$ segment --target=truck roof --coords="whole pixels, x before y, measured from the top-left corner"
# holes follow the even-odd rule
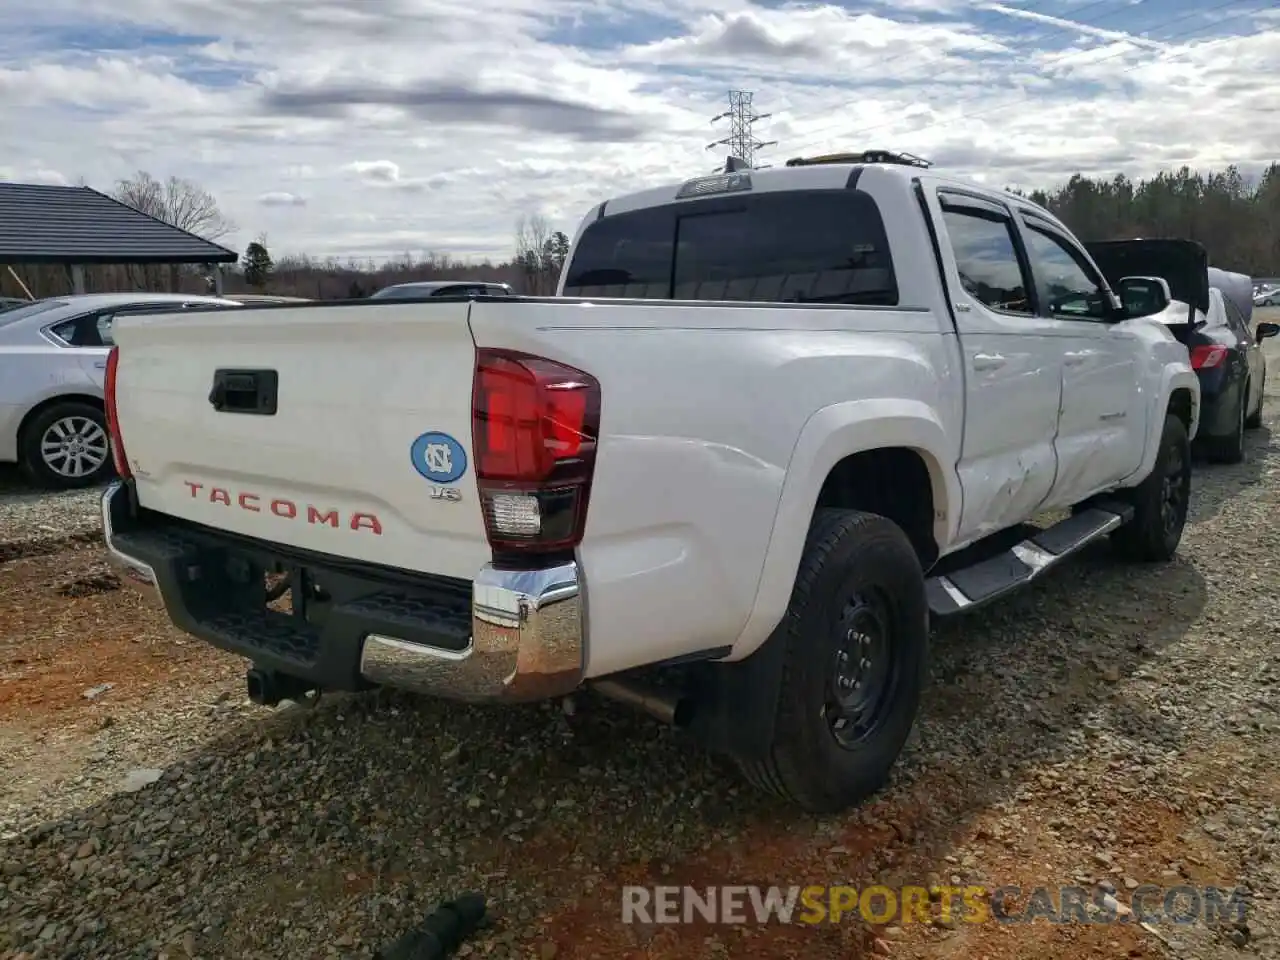
[[[695,185],[705,183],[710,188],[718,181],[735,177],[747,177],[752,193],[773,192],[810,189],[833,189],[848,185],[852,176],[873,168],[881,175],[909,182],[925,173],[932,181],[1001,197],[1011,204],[1032,210],[1056,223],[1061,222],[1045,208],[1025,197],[968,178],[946,174],[935,169],[926,161],[912,155],[878,150],[789,159],[784,167],[731,170],[732,162],[722,172],[703,175],[680,182],[671,182],[611,198],[597,207],[595,213],[596,217],[670,203],[678,200],[693,199],[701,194]],[[708,194],[720,191],[708,188]]]

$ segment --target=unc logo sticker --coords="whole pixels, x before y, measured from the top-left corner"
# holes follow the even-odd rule
[[[465,449],[456,439],[445,433],[432,431],[421,435],[415,439],[410,450],[410,460],[416,471],[423,477],[436,483],[445,484],[453,483],[465,474],[468,462]]]
[[[425,448],[425,458],[428,469],[431,473],[449,474],[453,470],[451,449],[447,444],[436,442],[427,444]]]

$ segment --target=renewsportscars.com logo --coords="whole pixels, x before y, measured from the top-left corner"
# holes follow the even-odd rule
[[[1103,889],[1079,886],[997,887],[977,886],[796,886],[789,887],[727,886],[700,888],[684,886],[622,887],[622,923],[671,924],[702,922],[721,924],[836,923],[849,916],[873,925],[932,923],[935,918],[962,923],[1026,923],[1038,920],[1054,923],[1102,923],[1167,922],[1185,925],[1243,922],[1248,906],[1245,891],[1186,885],[1167,887],[1148,884],[1134,888],[1127,905]]]

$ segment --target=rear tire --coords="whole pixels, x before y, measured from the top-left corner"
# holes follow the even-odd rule
[[[1134,515],[1130,521],[1112,534],[1112,545],[1121,557],[1138,562],[1161,562],[1170,560],[1176,553],[1188,515],[1191,485],[1191,451],[1186,427],[1178,417],[1167,413],[1156,462],[1150,474],[1139,486],[1127,492],[1125,499],[1134,506]]]
[[[1246,409],[1248,401],[1248,383],[1243,388],[1231,433],[1225,436],[1208,438],[1205,445],[1205,453],[1211,462],[1223,464],[1233,464],[1241,462],[1244,458],[1244,435],[1246,423]]]
[[[105,482],[114,470],[107,437],[105,414],[102,409],[80,401],[67,401],[55,403],[41,411],[24,426],[19,442],[20,466],[29,481],[42,488],[60,490],[83,488]]]
[[[858,511],[819,509],[812,523],[788,610],[771,639],[786,645],[773,740],[763,759],[738,759],[738,765],[751,783],[812,813],[835,813],[864,799],[884,787],[914,723],[927,670],[928,614],[923,574],[917,554],[903,530],[885,517]]]

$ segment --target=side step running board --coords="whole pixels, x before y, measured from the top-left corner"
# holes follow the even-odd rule
[[[944,575],[929,578],[926,582],[926,593],[931,612],[935,618],[969,611],[999,598],[1028,583],[1062,560],[1129,521],[1133,514],[1132,506],[1116,501],[1101,502],[1042,531],[993,557]]]

